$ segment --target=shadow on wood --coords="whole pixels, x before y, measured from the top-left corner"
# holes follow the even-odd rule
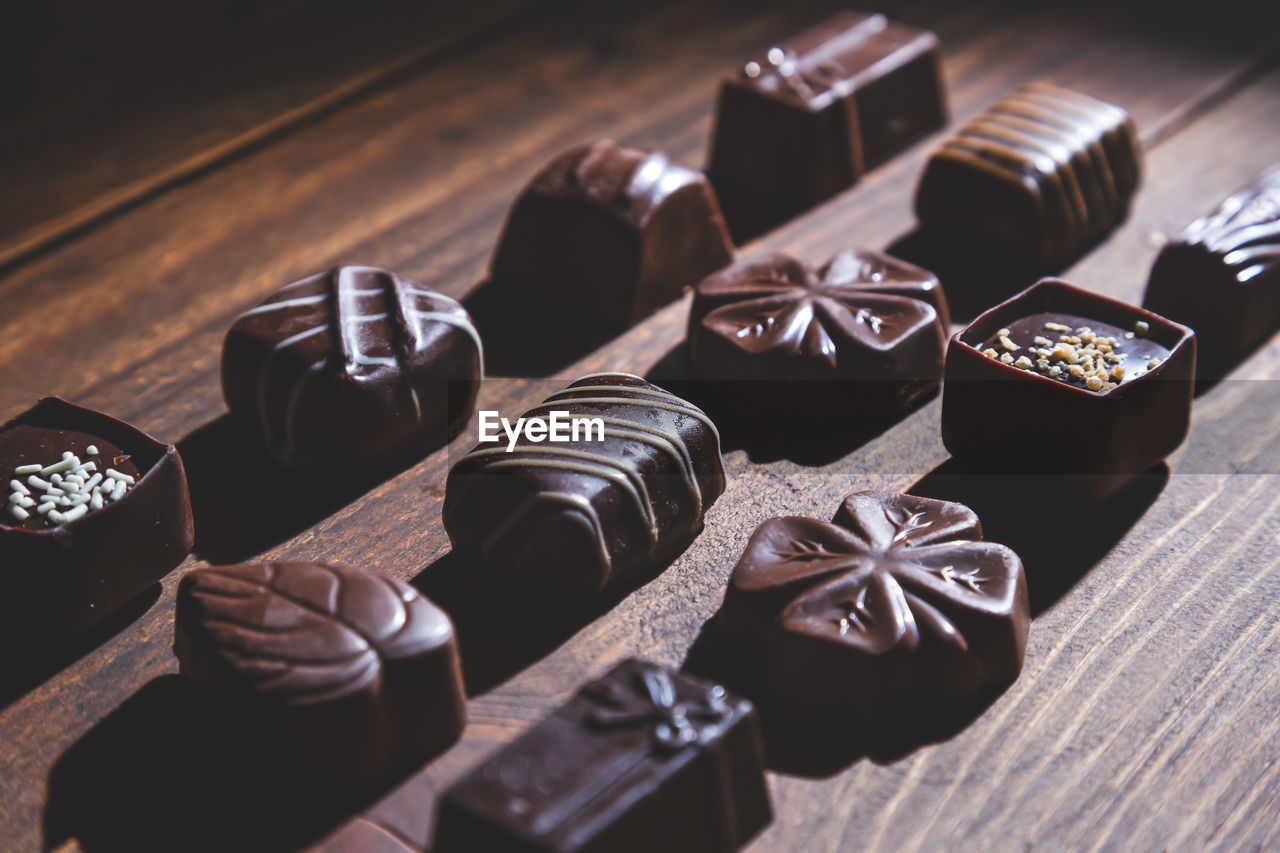
[[[732,666],[723,655],[716,626],[717,614],[705,623],[685,659],[683,668],[692,673],[721,683],[733,691],[752,699],[760,718],[768,766],[774,772],[816,779],[832,777],[863,757],[882,765],[898,761],[921,747],[951,738],[979,717],[1004,690],[992,691],[966,703],[948,706],[935,705],[904,708],[882,718],[860,719],[847,711],[823,709],[797,703],[775,695],[759,685],[752,675]]]
[[[0,636],[8,648],[14,648],[16,644],[24,649],[23,655],[6,655],[0,663],[0,710],[7,707],[13,702],[128,627],[155,603],[161,593],[161,584],[155,583],[125,604],[100,624],[81,636],[51,641],[34,642],[29,636],[15,637],[8,630],[0,631]]]
[[[685,399],[702,409],[716,425],[720,434],[722,452],[743,449],[751,462],[759,464],[785,459],[806,466],[823,466],[842,458],[886,431],[935,397],[936,393],[922,397],[905,411],[890,415],[823,421],[752,415],[748,404],[729,401],[750,401],[754,394],[767,392],[747,381],[718,383],[723,390],[718,392],[707,383],[694,379],[689,363],[688,347],[683,342],[667,352],[645,375],[645,379]]]
[[[531,377],[548,376],[569,365],[611,340],[618,332],[592,323],[565,308],[559,307],[515,287],[486,279],[462,300],[484,342],[486,376]]]
[[[213,563],[232,563],[247,559],[293,537],[359,497],[385,479],[395,476],[396,469],[373,476],[358,476],[325,470],[293,470],[280,467],[256,444],[234,427],[229,416],[222,416],[189,434],[177,444],[186,470],[195,525],[194,555]]]
[[[75,743],[58,760],[49,776],[47,804],[43,816],[43,838],[45,850],[73,837],[85,853],[104,851],[259,851],[267,853],[291,852],[317,839],[404,778],[403,774],[372,791],[340,793],[312,790],[301,780],[287,778],[262,762],[262,752],[224,732],[177,674],[153,679]]]
[[[595,597],[584,601],[560,592],[504,578],[449,553],[429,565],[410,582],[449,614],[456,629],[468,696],[473,697],[489,691],[558,648],[581,629],[610,611],[632,592],[652,580],[683,552],[684,547],[659,562],[662,568],[640,573],[621,584],[612,585]]]
[[[935,233],[918,228],[893,241],[885,250],[892,255],[922,267],[937,275],[945,293],[953,322],[966,322],[987,309],[1022,291],[1043,277],[1054,275],[1062,268],[1040,268],[1012,258],[1007,250],[984,244],[974,240]]]
[[[1021,557],[1027,578],[1031,612],[1034,617],[1049,608],[1110,551],[1154,502],[1169,480],[1169,469],[1164,462],[1139,475],[1102,502],[1087,500],[1093,478],[1087,475],[998,474],[975,470],[951,458],[907,490],[910,494],[963,503],[975,511],[982,522],[984,539],[1008,545]]]

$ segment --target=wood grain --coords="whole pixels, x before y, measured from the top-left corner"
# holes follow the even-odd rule
[[[0,186],[5,187],[0,216],[0,270],[66,240],[104,219],[367,94],[405,72],[515,16],[532,3],[508,0],[478,4],[439,4],[378,0],[356,9],[339,4],[309,4],[286,0],[206,2],[177,14],[171,4],[147,1],[113,6],[66,0],[30,5],[0,16],[0,70],[9,80],[0,102],[4,123],[15,130],[0,136]]]
[[[778,714],[765,717],[777,818],[751,849],[1258,848],[1280,833],[1276,654],[1280,547],[1275,520],[1280,496],[1280,343],[1274,342],[1197,400],[1192,438],[1168,463],[1113,502],[1080,518],[1055,507],[1055,483],[973,476],[946,464],[935,400],[899,420],[786,443],[726,425],[728,489],[709,513],[705,533],[657,579],[588,613],[511,601],[467,582],[450,559],[438,515],[450,455],[466,449],[473,432],[389,481],[340,489],[289,513],[262,501],[262,480],[220,477],[236,445],[223,424],[216,369],[221,336],[232,316],[283,282],[341,260],[384,264],[470,301],[487,337],[505,330],[517,354],[545,348],[550,318],[477,288],[506,205],[531,173],[563,146],[602,135],[662,146],[690,165],[702,161],[717,76],[779,34],[801,29],[824,15],[825,3],[750,9],[671,4],[606,19],[581,4],[547,11],[521,32],[500,36],[151,200],[0,278],[1,413],[13,415],[41,393],[60,392],[180,441],[197,500],[198,531],[217,520],[223,541],[198,543],[198,555],[237,553],[354,563],[414,582],[456,616],[469,678],[471,722],[462,742],[367,809],[372,818],[418,844],[429,838],[433,797],[453,779],[628,654],[714,671],[713,619],[730,569],[754,526],[775,513],[830,515],[842,495],[857,488],[911,489],[972,502],[992,538],[1018,547],[1027,565],[1036,615],[1023,677],[987,707],[903,732],[809,732]],[[941,35],[955,120],[967,117],[1022,80],[1045,79],[1124,104],[1150,142],[1147,177],[1129,221],[1064,275],[1107,294],[1138,300],[1160,236],[1182,227],[1275,158],[1280,74],[1253,74],[1268,45],[1264,25],[1241,32],[1200,22],[1188,31],[1137,6],[1063,10],[921,1],[890,10]],[[210,735],[172,677],[172,591],[181,571],[92,645],[40,662],[0,714],[0,848],[37,850],[75,837],[81,850],[144,849],[181,830],[212,848],[262,815],[209,782],[224,777],[180,760]],[[746,249],[781,248],[818,262],[847,244],[880,247],[912,234],[912,184],[935,137],[874,172],[857,186]],[[560,377],[616,368],[678,381],[686,304],[682,300],[607,343],[586,336],[544,363]],[[498,377],[484,386],[480,406],[516,413],[564,381]],[[37,371],[16,369],[39,340],[66,340],[66,354]],[[274,522],[250,537],[230,506],[246,504]]]

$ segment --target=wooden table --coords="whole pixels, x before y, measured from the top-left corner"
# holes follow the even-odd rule
[[[152,1],[124,13],[87,3],[35,4],[0,22],[4,86],[0,146],[0,418],[54,392],[107,411],[179,444],[190,475],[198,531],[196,553],[146,596],[77,647],[51,650],[11,640],[0,690],[0,850],[289,849],[342,821],[358,804],[305,802],[256,786],[222,759],[217,734],[181,689],[171,647],[174,585],[184,571],[207,562],[283,557],[351,563],[414,582],[456,615],[468,674],[470,722],[462,741],[366,810],[409,840],[427,840],[437,792],[620,659],[635,655],[697,670],[715,656],[707,625],[720,605],[726,578],[754,525],[777,513],[829,516],[842,495],[859,488],[910,489],[972,502],[992,537],[1023,553],[1035,611],[1025,668],[1018,682],[976,713],[819,735],[766,719],[775,819],[751,850],[1276,847],[1280,844],[1280,392],[1279,339],[1196,399],[1192,437],[1168,462],[1111,505],[1063,514],[1043,481],[996,482],[955,472],[939,439],[937,399],[895,422],[786,444],[726,432],[729,485],[694,544],[655,580],[590,612],[523,607],[473,583],[451,562],[439,515],[448,461],[474,433],[387,481],[356,486],[257,472],[237,462],[242,446],[227,427],[217,378],[221,336],[235,315],[281,284],[342,261],[383,265],[468,301],[486,338],[491,373],[480,407],[518,413],[558,380],[605,368],[679,379],[686,299],[612,340],[481,284],[504,211],[529,175],[567,145],[604,136],[660,147],[691,166],[704,163],[717,79],[755,51],[824,17],[835,3],[653,3],[608,10],[592,2],[505,2],[442,10],[432,4],[364,3],[365,14],[273,0],[205,3],[195,19]],[[884,9],[941,37],[955,126],[1022,81],[1038,79],[1078,88],[1128,108],[1148,148],[1147,174],[1129,221],[1062,275],[1111,296],[1138,302],[1158,244],[1280,156],[1280,76],[1276,5],[1217,3],[1181,13],[1171,3],[959,3],[919,0]],[[859,185],[743,248],[782,248],[818,263],[844,245],[911,247],[913,184],[939,133],[867,176]],[[944,282],[958,306],[976,299],[960,279]]]

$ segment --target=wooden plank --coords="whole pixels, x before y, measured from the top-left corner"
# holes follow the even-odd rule
[[[275,0],[251,4],[222,0],[176,11],[171,4],[150,0],[118,6],[81,2],[29,4],[0,17],[0,42],[10,66],[1,122],[11,130],[0,135],[0,270],[69,238],[106,218],[341,107],[532,5],[521,0],[471,4],[427,4],[388,0],[351,6]]]
[[[35,394],[60,389],[167,435],[183,435],[220,414],[216,376],[218,342],[231,315],[281,282],[335,260],[371,259],[462,294],[478,280],[504,207],[529,173],[563,145],[606,132],[662,145],[692,163],[700,159],[715,76],[780,30],[795,6],[720,29],[712,13],[675,7],[579,32],[551,16],[532,33],[537,73],[511,91],[511,44],[501,41],[176,191],[0,281],[0,297],[15,313],[0,325],[0,360],[14,365],[39,334],[74,340],[66,360],[0,389],[0,411],[16,412]],[[1230,478],[1220,446],[1275,445],[1275,406],[1255,413],[1236,384],[1223,384],[1199,402],[1195,438],[1173,461],[1173,475],[1131,496],[1101,542],[1068,553],[1067,582],[1044,576],[1026,673],[975,722],[945,741],[883,764],[839,754],[838,744],[809,742],[807,752],[833,752],[837,774],[817,781],[793,772],[773,776],[778,820],[755,845],[763,849],[1089,842],[1113,830],[1116,846],[1208,839],[1208,814],[1221,824],[1215,839],[1260,839],[1275,826],[1266,726],[1188,738],[1218,701],[1247,714],[1242,688],[1254,678],[1250,702],[1274,697],[1275,684],[1258,668],[1274,639],[1264,634],[1276,571],[1273,469]],[[906,488],[943,462],[935,401],[881,434],[850,436],[818,465],[787,460],[749,436],[730,436],[730,487],[708,516],[707,532],[663,575],[592,618],[478,596],[453,569],[438,518],[447,451],[333,509],[269,553],[363,564],[416,582],[457,615],[474,699],[466,738],[373,810],[409,838],[426,838],[434,792],[623,656],[637,653],[674,666],[708,648],[703,628],[718,606],[727,574],[755,523],[780,512],[825,515],[852,488]],[[190,768],[165,758],[204,729],[186,721],[169,651],[175,571],[148,611],[0,712],[4,846],[27,850],[75,834],[103,845],[177,825],[203,795],[225,825],[253,814]],[[921,3],[902,12],[938,30],[944,41],[957,116],[970,115],[1019,80],[1038,77],[1091,90],[1128,106],[1148,133],[1220,92],[1245,67],[1248,53],[1192,62],[1119,9],[1100,21],[1104,39],[1075,19],[1046,13],[933,9]],[[1280,94],[1272,77],[1169,138],[1152,154],[1150,177],[1131,222],[1069,275],[1106,293],[1135,294],[1153,253],[1149,231],[1181,226],[1265,163]],[[849,241],[878,246],[911,230],[908,198],[927,143],[764,243],[820,259]],[[596,368],[647,370],[681,341],[685,304],[677,304],[560,372],[567,376]],[[182,442],[194,485],[215,483],[230,440],[216,423]],[[500,379],[485,387],[482,406],[514,412],[544,395],[542,382]],[[1016,524],[998,514],[986,524],[993,538],[1018,539]],[[1162,760],[1190,749],[1200,763],[1183,776]],[[1022,797],[1016,810],[1003,806],[1032,785],[1055,806]],[[440,154],[425,166],[419,150],[429,128]],[[1274,377],[1270,351],[1245,366]],[[1185,639],[1201,669],[1178,667]],[[1041,536],[1024,556],[1052,561]],[[118,784],[121,764],[133,761],[134,785]],[[963,492],[942,473],[927,488]],[[1097,766],[1135,782],[1122,791]],[[255,494],[233,489],[219,498],[227,504]],[[1199,798],[1207,779],[1220,786],[1211,801]],[[650,68],[660,45],[671,67]],[[1150,702],[1135,715],[1130,690]],[[1106,824],[1118,808],[1137,817]],[[1233,642],[1241,630],[1266,642]],[[771,734],[775,757],[787,739]]]

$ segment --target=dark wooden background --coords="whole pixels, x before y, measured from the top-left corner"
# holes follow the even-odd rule
[[[990,537],[1016,546],[1026,562],[1035,614],[1023,676],[986,706],[893,726],[818,726],[766,715],[776,819],[752,850],[1112,848],[1251,849],[1280,847],[1280,350],[1276,340],[1197,398],[1192,436],[1167,464],[1103,507],[1061,506],[1054,482],[969,475],[946,463],[936,399],[898,420],[785,439],[725,428],[729,488],[709,513],[705,533],[660,577],[587,613],[510,601],[453,565],[439,517],[449,449],[381,483],[338,483],[256,470],[226,424],[217,375],[221,336],[235,315],[281,284],[342,261],[384,265],[468,301],[486,338],[492,373],[480,406],[516,413],[545,394],[548,378],[616,368],[679,384],[686,300],[613,339],[577,330],[552,313],[481,284],[504,211],[529,175],[565,146],[604,136],[660,147],[691,166],[704,163],[717,79],[754,52],[819,20],[837,6],[827,1],[609,4],[523,0],[467,4],[242,2],[102,4],[68,1],[28,4],[0,18],[0,419],[53,392],[112,413],[179,445],[189,471],[198,531],[195,555],[93,637],[66,649],[9,640],[0,688],[0,850],[289,849],[325,832],[363,804],[301,799],[245,770],[182,690],[171,649],[174,584],[189,567],[264,556],[358,564],[415,583],[455,613],[468,674],[470,723],[461,743],[366,807],[367,814],[412,841],[428,839],[436,794],[454,778],[566,699],[577,685],[631,654],[714,673],[713,618],[737,555],[756,524],[775,513],[829,516],[844,493],[861,488],[906,489],[968,501],[981,512]],[[1159,243],[1280,156],[1280,15],[1275,4],[977,3],[918,0],[884,8],[941,36],[954,121],[969,117],[1021,81],[1039,79],[1084,90],[1129,109],[1148,147],[1147,174],[1129,221],[1063,276],[1104,293],[1137,302]],[[744,247],[785,249],[816,262],[850,244],[929,254],[912,233],[913,184],[939,133],[873,172],[856,187]],[[1018,282],[992,281],[974,256],[943,278],[961,319]]]

